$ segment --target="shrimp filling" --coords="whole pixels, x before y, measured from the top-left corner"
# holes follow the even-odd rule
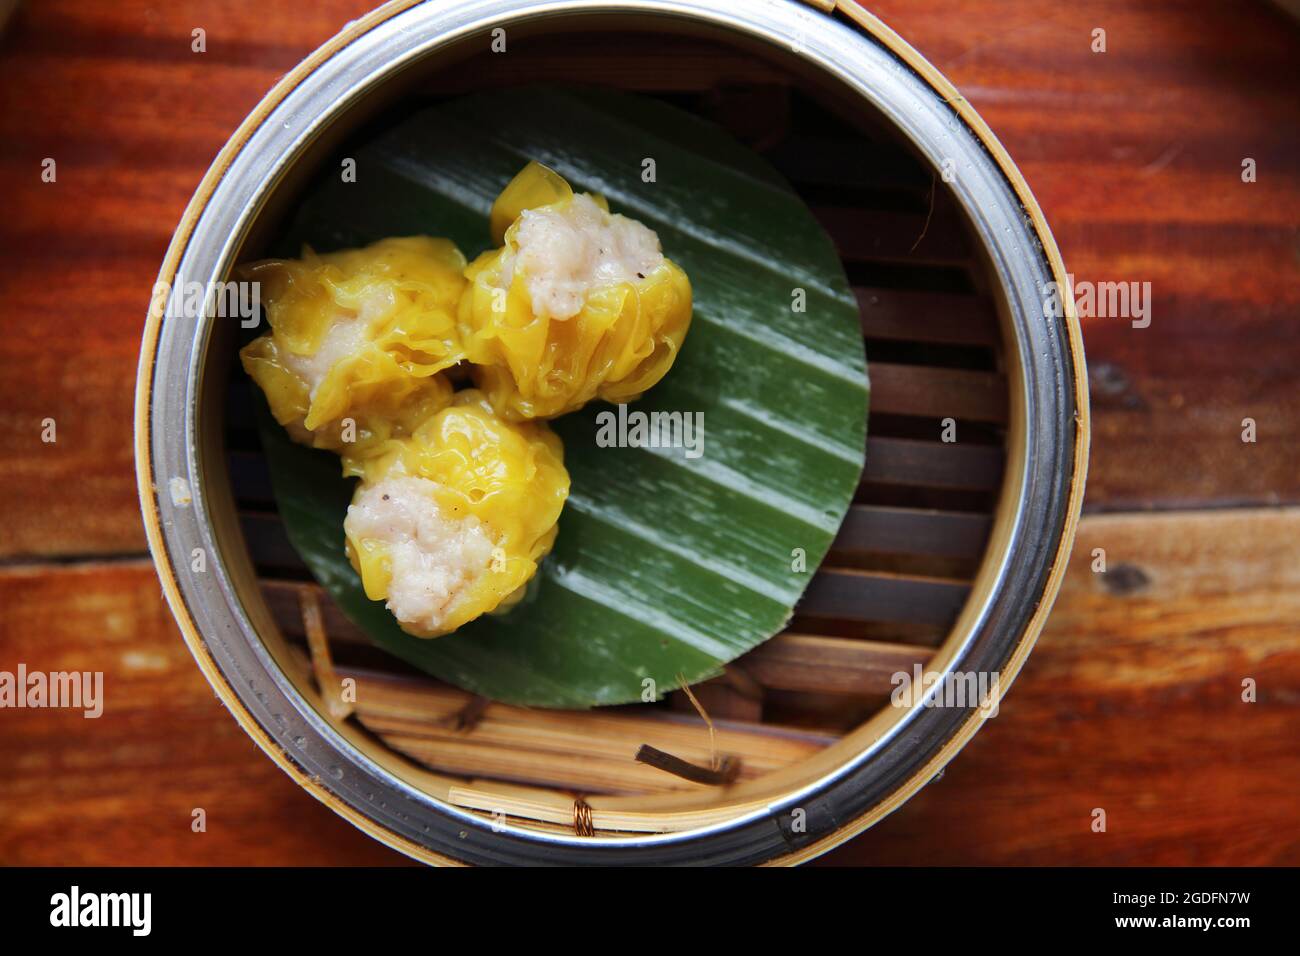
[[[605,211],[587,194],[576,194],[569,202],[523,211],[516,229],[513,250],[506,249],[501,276],[502,288],[508,288],[516,271],[523,273],[535,315],[564,320],[580,313],[591,289],[642,279],[664,262],[657,233],[637,221]]]
[[[391,571],[386,606],[400,622],[428,631],[438,631],[459,597],[488,569],[496,545],[480,520],[472,515],[459,518],[444,514],[433,497],[438,484],[426,478],[395,476],[361,486],[346,513],[345,533],[364,548],[379,546],[387,550]]]

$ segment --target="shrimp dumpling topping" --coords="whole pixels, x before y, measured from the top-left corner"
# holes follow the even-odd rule
[[[403,626],[430,633],[441,631],[454,601],[489,567],[496,545],[482,522],[471,514],[457,519],[444,513],[437,503],[437,484],[429,479],[400,475],[359,486],[345,520],[345,534],[372,554],[381,549],[387,565],[379,575],[371,573],[369,584],[378,586],[377,600],[386,598],[388,608]]]
[[[602,197],[575,193],[558,174],[535,162],[528,165],[505,189],[492,209],[493,230],[504,230],[502,247],[479,256],[464,272],[470,284],[460,303],[460,330],[474,379],[498,414],[513,420],[556,417],[579,408],[596,397],[613,402],[630,402],[661,379],[673,364],[689,326],[692,309],[691,286],[684,272],[663,254],[656,233],[635,219],[611,213]]]
[[[509,289],[515,269],[522,273],[535,316],[564,321],[580,313],[592,288],[633,282],[657,270],[664,261],[656,233],[635,220],[612,214],[588,194],[578,194],[568,202],[521,212],[513,250],[503,257],[499,287]]]

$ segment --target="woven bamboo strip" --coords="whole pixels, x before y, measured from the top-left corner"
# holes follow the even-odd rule
[[[776,689],[867,696],[888,694],[896,685],[892,677],[899,672],[910,673],[915,665],[924,665],[934,653],[929,647],[787,633],[760,646],[744,658],[746,673],[763,686]]]
[[[684,830],[720,822],[729,818],[739,809],[743,812],[760,809],[765,803],[760,800],[729,804],[722,808],[703,799],[715,801],[722,795],[715,791],[701,794],[701,804],[696,807],[682,807],[679,793],[664,795],[674,801],[672,813],[664,813],[654,794],[635,798],[635,805],[626,797],[590,797],[591,819],[597,835],[604,837],[616,836],[620,833],[654,833]],[[530,827],[539,823],[556,832],[573,833],[574,801],[572,797],[552,791],[485,780],[474,780],[463,786],[452,786],[448,796],[449,802],[465,809],[475,810],[487,815],[527,821]]]
[[[352,713],[354,707],[346,700],[342,690],[342,682],[334,667],[327,634],[323,620],[320,596],[315,589],[299,589],[299,595],[302,620],[310,654],[312,670],[315,676],[319,690],[331,716],[337,719],[344,719]]]
[[[589,793],[658,793],[699,787],[632,759],[641,744],[648,744],[700,765],[707,765],[711,756],[709,736],[701,720],[659,711],[644,715],[621,711],[575,712],[533,710],[489,702],[470,730],[455,730],[455,717],[472,695],[434,682],[339,668],[338,675],[355,679],[357,688],[356,714],[361,723],[397,750],[439,771],[468,776],[523,780]],[[832,742],[833,736],[718,720],[717,751],[741,759],[743,779],[754,779],[802,760]]]

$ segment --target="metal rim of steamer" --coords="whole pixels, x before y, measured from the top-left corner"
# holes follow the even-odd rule
[[[1022,449],[1003,495],[1018,494],[998,560],[995,584],[985,590],[946,668],[1003,674],[1003,693],[1029,650],[1055,593],[1078,515],[1086,457],[1086,388],[1072,302],[1060,323],[1044,320],[1043,300],[1050,283],[1065,279],[1056,247],[1022,179],[973,111],[935,87],[946,80],[872,17],[851,14],[863,31],[786,0],[730,0],[725,8],[697,0],[464,0],[455,4],[391,4],[348,28],[277,85],[232,138],[197,191],[169,250],[158,281],[214,282],[225,277],[251,225],[287,168],[344,109],[407,66],[454,40],[533,18],[615,13],[692,20],[790,50],[889,117],[935,169],[954,159],[961,171],[951,186],[977,232],[1005,295],[1021,375],[1010,382],[1021,409]],[[933,777],[975,731],[979,715],[969,709],[912,706],[886,733],[832,773],[759,809],[706,828],[630,837],[579,837],[497,824],[433,798],[392,774],[346,741],[304,700],[262,643],[222,562],[214,561],[206,574],[186,574],[193,547],[220,555],[205,487],[198,404],[213,326],[212,317],[162,316],[157,303],[146,325],[137,392],[137,465],[145,524],[168,600],[199,666],[246,731],[300,784],[369,834],[403,852],[433,862],[548,864],[741,864],[804,860],[865,829]],[[179,504],[167,490],[177,476],[188,482],[190,502]],[[791,824],[795,808],[803,810],[799,832]]]

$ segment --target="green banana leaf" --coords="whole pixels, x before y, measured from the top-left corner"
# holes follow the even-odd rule
[[[782,630],[846,514],[863,465],[868,387],[857,306],[831,243],[802,201],[766,163],[710,123],[654,99],[604,92],[530,88],[472,95],[424,109],[339,157],[307,194],[273,251],[296,257],[305,242],[321,252],[419,232],[451,237],[470,258],[489,246],[488,213],[495,195],[530,158],[543,161],[581,190],[603,193],[612,209],[646,222],[693,281],[694,321],[674,369],[631,409],[703,414],[703,454],[689,458],[681,448],[597,447],[599,403],[555,421],[573,483],[554,550],[543,563],[526,599],[508,613],[484,616],[450,635],[426,641],[403,633],[381,603],[368,601],[344,553],[342,525],[354,482],[341,478],[337,457],[295,445],[265,412],[260,426],[280,511],[293,545],[338,605],[378,646],[428,673],[486,697],[521,705],[574,708],[654,700],[680,684],[717,676],[724,664]],[[356,182],[341,181],[343,159],[356,159]]]

